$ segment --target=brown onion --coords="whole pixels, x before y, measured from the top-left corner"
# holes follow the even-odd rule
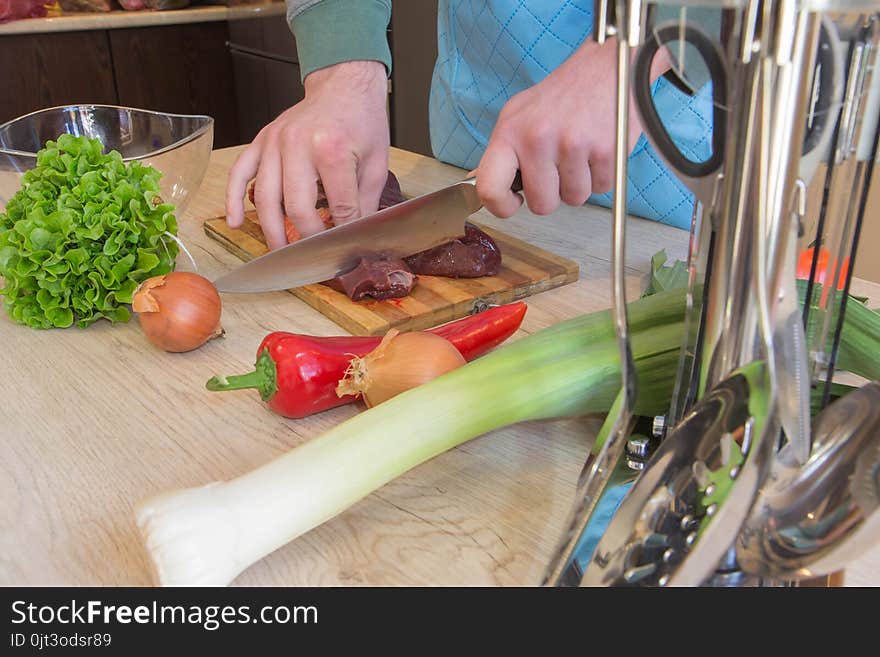
[[[451,342],[432,333],[422,332],[400,333],[392,328],[376,348],[366,356],[353,358],[336,390],[337,396],[362,395],[367,406],[372,407],[399,394],[433,379],[466,363],[465,359]]]
[[[148,339],[159,348],[171,352],[186,352],[197,348],[212,338],[222,335],[223,331],[220,324],[221,302],[216,287],[207,279],[192,272],[174,272],[148,279],[139,285],[134,294],[132,308],[138,315],[141,326]]]

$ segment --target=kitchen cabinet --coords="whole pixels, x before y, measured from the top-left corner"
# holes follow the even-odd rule
[[[391,140],[394,146],[424,155],[433,156],[430,145],[428,105],[432,75],[437,55],[437,0],[424,0],[417,2],[398,0],[392,3],[392,21],[390,34],[392,55]]]
[[[70,104],[116,104],[169,112],[208,114],[215,118],[215,146],[221,147],[239,144],[238,123],[230,56],[226,48],[228,29],[226,21],[162,26],[0,35],[0,77],[4,82],[4,93],[0,95],[0,124],[41,108]]]
[[[42,108],[66,104],[85,103],[116,104],[117,98],[107,33],[104,29],[33,36],[29,34],[0,36],[0,76],[4,89],[0,96],[0,124]]]
[[[226,47],[228,28],[225,22],[201,23],[108,30],[119,105],[184,114],[209,114],[215,119],[214,140],[217,147],[238,144],[238,123],[230,57]]]
[[[229,40],[227,44],[230,54],[239,122],[238,143],[249,143],[266,124],[270,122],[282,112],[304,98],[304,93],[294,37],[290,31],[284,16],[276,17],[240,20],[229,22]]]

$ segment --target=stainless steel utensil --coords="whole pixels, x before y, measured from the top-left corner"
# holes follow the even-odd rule
[[[814,444],[813,452],[805,465],[797,466],[790,447],[784,447],[773,467],[768,483],[761,491],[750,515],[736,541],[737,560],[742,571],[759,576],[796,580],[828,574],[842,568],[880,540],[880,382],[871,382],[832,403],[816,417],[813,428]]]
[[[667,22],[653,29],[650,36],[642,46],[634,62],[634,99],[646,134],[660,156],[694,194],[695,203],[688,257],[688,289],[683,343],[673,396],[667,419],[670,425],[675,425],[696,399],[701,331],[706,282],[711,278],[710,262],[715,240],[713,222],[725,154],[728,107],[728,79],[722,55],[717,46],[703,31],[689,24]],[[687,45],[695,50],[706,67],[713,92],[712,149],[710,156],[704,161],[693,160],[674,143],[655,106],[651,90],[651,70],[656,54],[674,42]]]
[[[864,217],[867,196],[876,158],[880,101],[880,76],[875,74],[880,34],[880,21],[876,14],[866,14],[841,23],[841,39],[848,44],[846,87],[834,147],[823,192],[822,207],[813,242],[816,246],[806,297],[825,313],[811,342],[811,366],[814,374],[820,375],[823,368],[825,382],[823,404],[827,404],[836,365],[836,353],[842,329],[859,232]],[[814,298],[814,289],[819,251],[825,249],[830,255],[822,293]],[[808,316],[810,306],[805,306],[804,315]],[[832,326],[834,316],[838,321]]]
[[[639,3],[631,4],[622,0],[597,0],[594,30],[597,43],[603,43],[612,34],[616,36],[617,64],[615,156],[615,181],[612,207],[613,221],[611,270],[614,325],[619,347],[621,366],[621,390],[612,412],[615,420],[607,438],[597,455],[589,454],[580,475],[574,504],[566,524],[566,530],[545,572],[544,585],[571,585],[579,574],[576,551],[597,505],[623,455],[627,437],[632,427],[633,409],[637,392],[634,366],[629,335],[625,287],[625,251],[628,136],[630,89],[630,65],[633,49],[641,43]]]
[[[741,524],[748,512],[772,453],[762,436],[768,435],[767,370],[763,363],[756,362],[739,370],[698,401],[690,412],[666,437],[622,503],[596,548],[582,580],[583,585],[695,586],[702,583],[711,573],[737,536]],[[699,543],[701,555],[696,560],[688,557]]]
[[[806,189],[818,165],[828,157],[844,87],[842,49],[834,23],[825,16],[822,20],[817,49],[817,61],[814,71],[804,150],[799,165],[792,210],[788,215],[787,225],[783,216],[779,239],[780,271],[778,272],[774,313],[773,348],[775,373],[778,387],[777,404],[781,424],[791,446],[791,452],[802,465],[809,457],[811,447],[810,428],[810,400],[811,376],[803,316],[798,299],[796,273],[798,239],[806,213]]]
[[[666,437],[628,492],[581,572],[574,570],[565,549],[552,560],[550,583],[574,583],[579,575],[583,585],[735,585],[762,577],[738,568],[737,538],[778,458],[787,458],[793,467],[809,458],[811,441],[808,405],[810,378],[805,351],[804,323],[798,312],[794,273],[805,186],[821,161],[827,160],[836,134],[835,152],[854,142],[860,117],[880,113],[870,101],[856,108],[857,91],[872,74],[864,48],[846,67],[836,40],[837,15],[823,2],[779,0],[670,0],[681,8],[678,23],[656,27],[634,63],[636,102],[653,145],[694,191],[702,216],[694,218],[688,264],[691,305]],[[700,30],[687,28],[690,5],[723,9],[721,45],[706,47],[701,55],[713,79],[724,76],[727,102],[715,102],[716,123],[710,171],[691,167],[706,164],[683,161],[654,113],[648,76],[653,52],[673,40],[680,42],[679,54],[699,48]],[[627,112],[620,102],[629,72],[623,54],[642,43],[640,36],[656,3],[637,0],[601,0],[596,3],[596,41],[613,34],[618,40],[618,113]],[[620,407],[613,410],[616,438],[629,429],[634,388],[629,359],[626,317],[618,287],[623,229],[621,179],[627,152],[617,139],[613,274],[615,319],[624,370]],[[577,544],[614,467],[619,466],[623,440],[609,440],[582,473],[574,517],[562,544],[567,548]],[[869,172],[856,166],[855,171],[835,172],[838,189],[858,187],[844,215],[852,218],[861,197],[861,209],[833,245],[856,243]],[[877,22],[868,3],[844,2],[837,8],[857,14],[860,36]],[[784,426],[787,443],[782,457],[777,451]]]
[[[767,183],[768,175],[756,185],[748,184],[746,163],[765,173],[770,167],[767,146],[773,138],[779,139],[768,116],[775,79],[765,60],[758,59],[737,69],[737,83],[754,102],[745,116],[738,118],[739,135],[734,152],[726,152],[718,136],[709,165],[717,168],[728,154],[733,164],[743,164],[725,192],[732,201],[722,216],[728,259],[734,258],[735,270],[723,281],[725,303],[717,306],[734,335],[719,335],[717,351],[726,357],[717,363],[705,397],[696,403],[682,422],[671,431],[619,509],[584,574],[583,584],[619,584],[640,582],[664,585],[698,585],[707,579],[731,545],[772,462],[778,428],[775,417],[775,387],[770,384],[771,365],[754,363],[727,375],[725,368],[743,361],[758,342],[750,326],[760,329],[765,345],[770,345],[770,272],[774,270],[767,235],[772,231],[770,192],[776,190]],[[720,54],[699,30],[673,24],[655,29],[655,45],[646,45],[636,59],[637,101],[651,135],[677,169],[699,171],[694,163],[685,161],[660,124],[648,92],[647,73],[656,48],[672,39],[684,39],[697,49],[707,65],[714,89],[726,90],[727,78]],[[701,457],[693,455],[696,444],[704,448],[729,444],[734,428],[718,418],[718,398],[725,398],[728,409],[748,409],[738,420],[748,424],[748,449],[741,462],[731,469],[724,460],[710,472]],[[667,504],[680,523],[677,528],[669,526],[670,514],[657,509]],[[808,58],[809,48],[800,47],[793,56],[797,64]],[[749,298],[753,299],[753,324],[738,313],[749,307]],[[786,81],[801,91],[802,78],[792,76]],[[709,191],[697,180],[690,183],[707,198]],[[700,502],[703,489],[711,489],[709,504]],[[798,25],[798,34],[811,28],[804,19]],[[758,253],[750,253],[749,242],[758,242]],[[716,117],[725,106],[715,98]],[[802,137],[803,131],[789,130],[792,139]],[[758,222],[747,215],[751,206]],[[743,378],[751,385],[736,387]],[[695,376],[690,378],[692,391],[696,388]],[[665,547],[660,553],[650,548]]]
[[[799,303],[796,281],[797,244],[800,221],[798,214],[792,213],[783,259],[783,267],[777,292],[777,303],[773,337],[776,342],[774,352],[779,392],[777,399],[780,423],[788,439],[797,462],[803,464],[809,458],[811,446],[810,429],[811,410],[810,405],[811,381],[805,331]]]

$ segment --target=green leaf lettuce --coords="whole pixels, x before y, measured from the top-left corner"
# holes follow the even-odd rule
[[[37,157],[37,166],[22,175],[22,188],[11,198],[0,218],[0,274],[3,278],[0,294],[7,312],[16,321],[35,328],[69,327],[75,322],[82,328],[103,317],[115,323],[130,320],[128,305],[138,284],[148,278],[172,271],[179,247],[165,233],[178,234],[174,206],[161,200],[158,171],[139,162],[125,163],[116,150],[105,154],[100,140],[63,134],[55,141],[48,141]]]

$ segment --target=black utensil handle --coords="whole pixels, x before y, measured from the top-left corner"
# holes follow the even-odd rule
[[[833,91],[835,80],[835,54],[831,44],[831,36],[825,23],[821,22],[817,52],[817,59],[812,70],[818,70],[819,77],[818,84],[819,93],[813,108],[812,123],[807,126],[804,139],[803,155],[807,155],[816,147],[823,137],[831,115],[831,105],[834,95]]]
[[[682,39],[682,27],[676,23],[668,23],[654,29],[654,38],[649,38],[641,48],[636,58],[634,68],[634,97],[640,112],[645,129],[658,149],[670,165],[686,176],[697,178],[708,175],[719,169],[724,157],[723,147],[726,132],[727,76],[722,57],[713,41],[701,30],[691,25],[684,25],[684,40],[696,48],[707,66],[712,84],[713,106],[712,154],[705,162],[694,162],[683,155],[670,136],[659,116],[651,94],[651,67],[655,54],[668,42]]]

